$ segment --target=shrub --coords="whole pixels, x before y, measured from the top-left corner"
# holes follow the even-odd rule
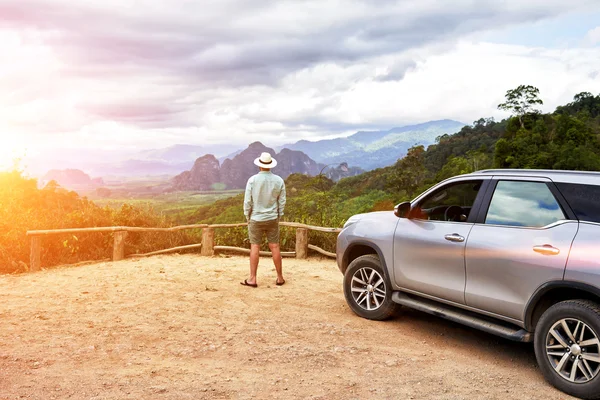
[[[77,193],[64,190],[56,184],[49,184],[43,189],[38,189],[36,180],[25,177],[18,171],[0,173],[0,273],[22,272],[28,270],[29,256],[29,242],[26,235],[27,230],[95,227],[100,226],[119,226],[164,227],[172,225],[169,221],[148,206],[135,207],[130,205],[124,205],[118,210],[100,207],[85,198],[81,198]],[[42,238],[42,263],[45,267],[87,260],[107,259],[112,253],[112,235],[107,233],[85,233],[46,236]],[[198,230],[173,233],[129,233],[126,243],[126,253],[142,253],[201,241]]]

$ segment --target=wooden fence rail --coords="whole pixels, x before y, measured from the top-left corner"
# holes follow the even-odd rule
[[[112,261],[118,261],[125,258],[142,257],[200,248],[200,256],[212,256],[217,251],[228,251],[239,252],[248,254],[251,250],[243,248],[228,246],[214,246],[214,229],[223,228],[246,227],[248,223],[239,223],[237,224],[204,224],[186,225],[167,228],[135,227],[120,226],[46,230],[35,230],[27,232],[27,236],[31,237],[30,258],[30,272],[41,270],[41,254],[42,240],[44,236],[64,234],[87,233],[93,232],[100,233],[114,233],[113,252]],[[147,253],[125,255],[125,245],[128,232],[173,232],[189,229],[202,229],[202,240],[200,244],[194,244],[155,251]],[[309,249],[329,257],[335,257],[335,253],[330,252],[308,243],[308,231],[313,230],[322,232],[339,233],[342,229],[315,226],[291,222],[280,222],[280,226],[284,226],[296,228],[295,252],[281,252],[282,256],[286,257],[307,258]],[[259,255],[270,256],[271,252],[261,251]]]

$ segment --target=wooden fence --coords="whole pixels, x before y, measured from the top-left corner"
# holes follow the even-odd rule
[[[41,255],[42,237],[50,235],[88,233],[93,232],[114,234],[113,252],[112,261],[118,261],[125,258],[142,257],[199,248],[202,256],[212,256],[217,251],[229,251],[250,254],[250,249],[228,246],[214,246],[214,233],[216,228],[230,228],[248,226],[247,222],[237,224],[215,224],[211,225],[205,224],[188,225],[164,228],[128,227],[123,226],[46,230],[27,231],[27,236],[31,237],[30,258],[30,272],[41,270]],[[175,247],[142,254],[135,254],[125,255],[125,243],[128,232],[173,232],[188,229],[202,229],[202,236],[201,243]],[[314,226],[291,222],[280,222],[280,226],[296,227],[296,235],[295,252],[280,252],[285,257],[307,258],[309,249],[313,250],[326,256],[335,258],[335,254],[308,243],[308,231],[312,230],[324,232],[339,233],[342,229]],[[259,255],[270,256],[271,252],[261,251]]]

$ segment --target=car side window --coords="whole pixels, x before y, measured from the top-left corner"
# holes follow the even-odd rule
[[[569,183],[556,183],[556,185],[567,201],[579,220],[600,223],[600,186],[583,184]]]
[[[463,181],[446,185],[433,192],[418,204],[414,213],[413,218],[420,219],[442,221],[466,222],[470,214],[472,208],[483,182],[482,180],[475,180],[471,181]]]
[[[566,218],[558,202],[548,187],[546,183],[542,182],[516,181],[499,181],[496,187],[486,216],[485,223],[488,224],[527,227],[543,227]]]

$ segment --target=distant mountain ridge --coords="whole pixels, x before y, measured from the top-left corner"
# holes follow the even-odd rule
[[[409,148],[415,145],[422,145],[427,146],[434,143],[437,137],[446,134],[451,134],[457,132],[466,124],[456,121],[446,119],[401,127],[383,131],[360,131],[348,137],[313,141],[302,140],[292,144],[288,144],[280,147],[304,152],[315,161],[323,163],[338,163],[345,162],[349,165],[355,165],[367,170],[388,166],[405,156]]]
[[[115,178],[122,177],[171,177],[193,169],[196,160],[211,153],[219,163],[219,170],[228,169],[232,162],[247,149],[241,149],[235,144],[205,144],[199,145],[175,144],[162,148],[136,150],[116,149],[112,151],[88,149],[72,149],[40,155],[34,159],[28,160],[28,166],[40,178],[50,169],[79,169],[90,175]],[[346,163],[351,167],[369,170],[394,164],[397,160],[405,156],[408,149],[415,145],[427,146],[434,143],[437,137],[458,132],[465,124],[451,120],[441,120],[377,131],[359,131],[349,137],[312,141],[304,140],[271,149],[272,155],[285,149],[301,152],[313,162],[323,165]],[[224,174],[230,184],[234,184],[237,179],[234,172]],[[293,154],[284,154],[286,158],[297,159]],[[297,166],[289,169],[296,172]]]
[[[102,178],[96,178],[92,179],[89,175],[78,169],[72,169],[58,170],[50,170],[42,179],[42,183],[47,183],[51,181],[55,181],[61,186],[69,188],[80,186],[99,185],[104,185]]]
[[[133,151],[129,150],[119,149],[108,151],[100,149],[62,149],[58,151],[50,151],[38,155],[34,158],[26,160],[29,170],[41,179],[49,169],[61,170],[70,169],[79,169],[92,176],[113,176],[132,177],[161,176],[168,175],[173,176],[191,168],[197,158],[205,154],[213,154],[219,157],[224,157],[234,152],[239,147],[231,144],[199,145],[176,144],[162,148]]]
[[[215,189],[218,184],[228,189],[239,189],[244,188],[249,178],[258,172],[258,168],[253,164],[254,160],[260,156],[262,152],[269,152],[277,161],[277,166],[273,169],[274,173],[285,179],[294,172],[313,176],[319,174],[322,169],[324,173],[336,174],[336,178],[342,177],[340,171],[334,170],[329,171],[324,170],[325,166],[316,162],[302,152],[284,148],[278,153],[272,148],[267,147],[260,142],[253,142],[244,150],[240,152],[231,159],[227,158],[221,165],[216,157],[211,154],[205,155],[197,159],[191,170],[183,172],[172,179],[172,190],[208,190]],[[344,176],[352,176],[364,171],[355,168],[351,168],[344,172]]]

